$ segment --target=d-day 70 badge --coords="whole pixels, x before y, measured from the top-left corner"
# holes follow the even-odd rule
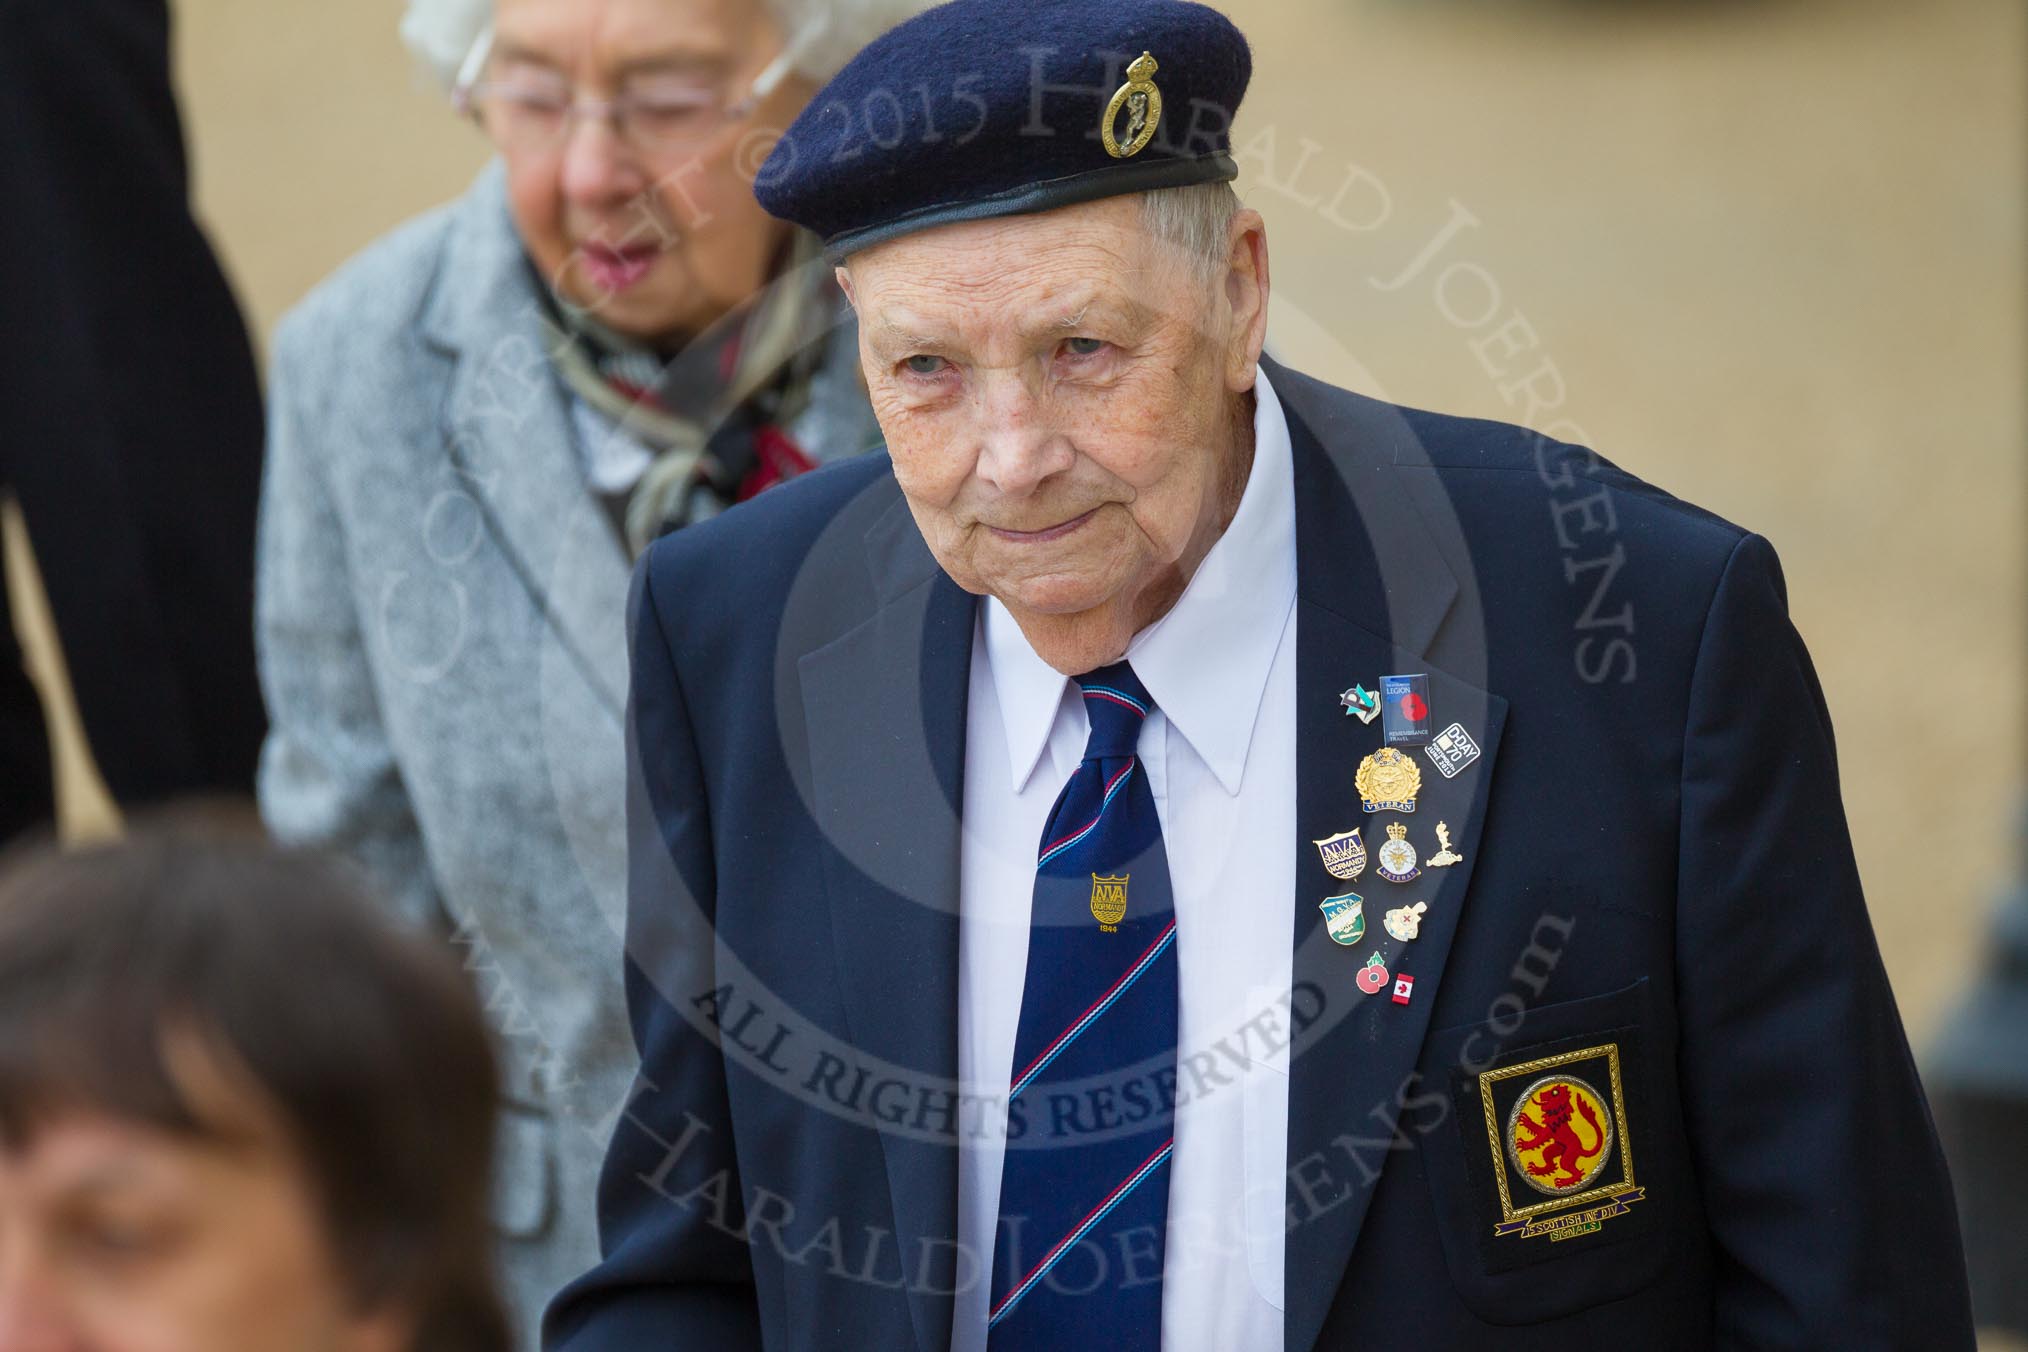
[[[1425,753],[1445,779],[1453,778],[1481,755],[1481,750],[1460,723],[1453,723],[1425,747]]]

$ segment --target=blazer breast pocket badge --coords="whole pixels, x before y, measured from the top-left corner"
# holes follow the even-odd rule
[[[1625,1214],[1646,1192],[1636,1181],[1618,1043],[1607,1043],[1482,1072],[1477,1078],[1502,1218],[1493,1231],[1497,1237],[1546,1238],[1552,1243],[1599,1232],[1606,1221]]]

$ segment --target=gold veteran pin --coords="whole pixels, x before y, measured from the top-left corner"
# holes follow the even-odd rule
[[[1090,910],[1104,932],[1116,932],[1118,924],[1124,915],[1127,904],[1127,890],[1130,874],[1112,877],[1093,874]]]
[[[1546,1238],[1556,1242],[1599,1231],[1604,1221],[1623,1214],[1646,1193],[1636,1185],[1617,1042],[1530,1060],[1481,1073],[1478,1079],[1502,1216],[1494,1231],[1499,1237]]]
[[[1355,786],[1360,796],[1362,809],[1369,814],[1387,811],[1410,813],[1415,812],[1415,800],[1421,786],[1421,774],[1418,766],[1408,754],[1391,747],[1384,747],[1362,759],[1355,778]]]
[[[1102,121],[1102,138],[1107,154],[1116,159],[1129,159],[1139,154],[1154,138],[1163,110],[1162,94],[1153,81],[1160,64],[1145,50],[1127,69],[1128,82],[1115,92],[1104,113]],[[1119,134],[1119,120],[1123,111],[1128,119],[1123,136]]]

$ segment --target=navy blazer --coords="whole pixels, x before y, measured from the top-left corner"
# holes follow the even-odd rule
[[[1395,408],[1269,366],[1293,435],[1298,551],[1298,870],[1289,1069],[1285,1348],[1971,1348],[1961,1244],[1944,1167],[1865,909],[1844,821],[1828,714],[1766,542],[1573,448],[1514,427]],[[976,603],[935,566],[883,458],[826,470],[655,546],[635,575],[628,996],[644,1069],[600,1184],[603,1261],[551,1306],[547,1345],[563,1349],[946,1349],[954,1289],[977,1265],[956,1246],[957,1133],[976,1116],[940,1090],[956,1080],[960,792]],[[1354,985],[1366,953],[1330,942],[1318,901],[1342,890],[1311,843],[1364,823],[1353,777],[1379,735],[1340,710],[1338,691],[1400,672],[1427,672],[1436,728],[1458,723],[1483,754],[1447,779],[1424,760],[1417,838],[1441,818],[1462,861],[1424,874],[1428,914],[1414,943],[1368,940],[1414,988],[1406,1005]],[[1576,1147],[1613,1131],[1598,1186],[1576,1210],[1530,1191],[1508,1152],[1517,1099],[1544,1075],[1573,1074],[1597,1092]]]

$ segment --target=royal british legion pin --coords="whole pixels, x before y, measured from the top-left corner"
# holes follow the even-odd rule
[[[1381,693],[1384,741],[1387,747],[1411,747],[1426,744],[1430,741],[1431,723],[1427,674],[1383,676]]]

